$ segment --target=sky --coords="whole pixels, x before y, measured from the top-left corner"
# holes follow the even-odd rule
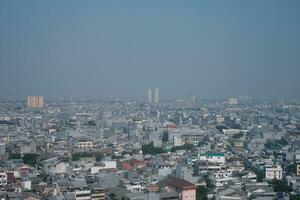
[[[225,0],[187,0],[168,0],[160,1],[122,0],[118,1],[110,0],[53,0],[49,1],[33,0],[20,1],[14,0],[0,0],[0,96],[17,96],[36,95],[70,97],[125,98],[145,98],[147,88],[159,88],[161,98],[171,98],[193,95],[199,98],[224,98],[241,95],[249,95],[258,98],[300,98],[300,0]]]

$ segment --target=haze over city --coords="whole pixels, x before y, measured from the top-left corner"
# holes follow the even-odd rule
[[[286,1],[272,0],[262,1],[258,0],[250,1],[87,1],[25,1],[3,0],[0,3],[0,95],[5,96],[25,96],[33,94],[47,96],[113,98],[127,97],[144,99],[148,88],[160,88],[161,98],[193,95],[199,98],[226,98],[231,96],[248,95],[260,98],[299,98],[300,26],[300,1],[294,0]]]

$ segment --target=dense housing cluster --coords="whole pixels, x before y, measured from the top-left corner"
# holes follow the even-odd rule
[[[27,102],[23,99],[0,98],[0,199],[41,199],[62,200],[66,199],[85,200],[197,200],[214,199],[219,200],[234,199],[299,199],[300,177],[300,103],[288,101],[259,101],[249,97],[230,98],[226,100],[197,100],[193,97],[158,102],[158,89],[153,102],[147,99],[147,103],[139,101],[125,101],[117,100],[105,101],[85,99],[49,99],[37,97],[43,106],[32,106],[35,97],[29,97]],[[148,92],[150,100],[152,92]]]

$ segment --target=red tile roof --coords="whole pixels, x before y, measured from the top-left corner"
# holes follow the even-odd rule
[[[170,177],[168,177],[168,178],[162,181],[162,184],[166,186],[169,186],[181,189],[182,190],[192,190],[196,189],[196,186],[192,183],[190,183],[190,182],[180,178]]]
[[[124,162],[121,163],[122,169],[130,171],[134,168],[133,167],[130,163]]]

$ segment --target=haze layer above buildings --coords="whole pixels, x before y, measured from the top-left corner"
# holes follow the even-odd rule
[[[248,2],[240,1],[226,1],[222,2],[210,1],[138,1],[94,1],[84,2],[75,0],[51,1],[38,1],[30,0],[22,1],[0,0],[0,22],[1,26],[0,41],[0,96],[28,96],[36,94],[49,97],[64,97],[119,98],[142,99],[145,88],[159,88],[163,91],[162,99],[167,99],[194,95],[200,99],[224,98],[246,94],[258,98],[300,98],[299,90],[300,26],[300,1],[296,0],[283,1],[279,0],[265,1],[256,0]]]

